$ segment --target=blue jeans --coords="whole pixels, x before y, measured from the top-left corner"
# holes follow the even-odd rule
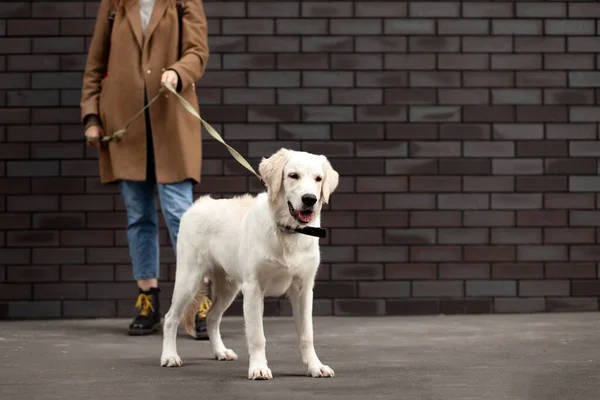
[[[159,233],[158,215],[156,209],[156,199],[154,188],[156,181],[153,145],[151,137],[150,118],[146,109],[147,143],[147,181],[137,181],[123,180],[119,181],[121,194],[125,204],[127,215],[127,233],[130,257],[132,261],[133,275],[136,280],[142,280],[160,277]],[[173,248],[176,251],[178,233],[181,216],[191,205],[193,201],[193,183],[190,179],[185,181],[169,184],[157,184],[161,207]]]

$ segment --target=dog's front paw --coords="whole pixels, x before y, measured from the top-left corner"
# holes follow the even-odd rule
[[[318,378],[319,377],[334,377],[335,373],[334,372],[329,366],[322,364],[314,366],[309,366],[307,375]]]
[[[248,377],[248,379],[253,380],[269,380],[273,379],[272,373],[270,369],[265,365],[257,365],[259,366],[249,368]]]
[[[162,356],[161,359],[161,366],[166,367],[179,367],[183,365],[183,363],[181,359],[178,355],[174,355],[170,356]]]
[[[215,351],[215,358],[220,361],[233,361],[238,359],[237,355],[233,350],[229,349],[225,349],[222,351]]]

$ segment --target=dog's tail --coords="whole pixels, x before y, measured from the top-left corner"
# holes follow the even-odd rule
[[[209,294],[208,285],[203,278],[193,299],[187,307],[183,313],[181,319],[183,323],[185,329],[187,333],[191,336],[195,338],[196,337],[195,328],[195,316],[199,311],[199,307],[205,298]]]

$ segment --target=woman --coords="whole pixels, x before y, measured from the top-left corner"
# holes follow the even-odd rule
[[[201,167],[201,133],[200,121],[186,111],[174,96],[169,96],[166,90],[144,112],[145,116],[135,119],[119,141],[100,142],[96,139],[122,129],[158,92],[167,81],[190,103],[197,107],[195,84],[204,74],[209,55],[207,33],[207,23],[202,0],[188,0],[184,1],[180,27],[175,0],[101,0],[91,41],[82,85],[81,115],[88,144],[99,148],[99,164],[101,183],[117,183],[126,208],[128,242],[134,277],[137,281],[138,291],[136,306],[138,313],[129,327],[129,334],[148,334],[156,332],[160,325],[161,317],[158,282],[159,274],[159,231],[154,184],[158,186],[158,194],[172,245],[176,248],[180,217],[193,201],[193,185],[200,181]],[[198,324],[203,324],[203,318],[197,318]],[[205,316],[205,303],[200,316]],[[201,325],[196,330],[204,330]]]

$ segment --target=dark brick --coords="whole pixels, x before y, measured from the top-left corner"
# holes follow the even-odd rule
[[[471,37],[467,36],[462,39],[462,48],[464,52],[469,53],[507,53],[513,51],[513,41],[508,37]]]
[[[431,229],[385,229],[385,243],[388,244],[400,245],[421,244],[432,244],[436,242],[436,235],[435,230]]]
[[[572,283],[572,291],[571,296],[600,296],[600,280],[573,280]]]
[[[84,249],[80,248],[59,248],[53,249],[35,248],[32,252],[32,260],[33,264],[38,264],[42,265],[47,264],[80,264],[85,262],[85,256]]]
[[[378,142],[363,141],[356,144],[356,157],[406,157],[408,153],[406,142],[394,141],[386,141],[386,143]]]
[[[541,20],[505,19],[492,20],[492,26],[491,30],[494,35],[538,35],[542,34],[543,28],[543,23]]]
[[[410,211],[410,227],[458,227],[462,225],[461,211]]]
[[[384,55],[384,69],[390,69],[394,70],[399,68],[410,70],[434,70],[436,67],[436,63],[435,56],[431,54],[401,54],[389,53]],[[443,65],[453,66],[449,64],[442,64],[441,58],[439,62],[441,69]],[[449,68],[453,70],[457,68]],[[441,57],[444,54],[440,54]]]
[[[422,209],[435,209],[435,195],[431,194],[426,194],[411,193],[407,194],[385,194],[385,209],[403,209],[407,210]]]
[[[31,17],[31,3],[7,1],[0,3],[0,14],[5,18],[26,18]]]
[[[458,105],[469,104],[480,104],[488,102],[489,94],[488,90],[484,89],[441,89],[438,91],[439,101],[442,104],[454,104]]]
[[[566,211],[558,210],[517,210],[517,226],[536,226],[540,227],[549,226],[562,226],[566,225],[568,216]]]
[[[19,266],[15,267],[7,267],[6,272],[8,282],[23,282],[27,283],[42,282],[51,282],[59,280],[59,268],[56,266],[45,266],[41,267],[35,266],[32,267],[28,266]]]
[[[353,315],[358,316],[362,315],[366,316],[373,315],[373,316],[380,315],[384,315],[386,307],[384,299],[334,299],[334,315],[343,316],[351,316]]]
[[[436,279],[437,273],[437,269],[435,263],[390,263],[385,265],[385,280],[427,280]]]
[[[59,237],[58,232],[54,231],[18,231],[12,232],[8,231],[6,239],[8,247],[31,247],[54,246],[58,246],[59,242]]]
[[[489,196],[485,194],[440,194],[437,196],[438,200],[438,209],[450,209],[471,210],[486,209],[490,208]]]
[[[596,278],[596,267],[594,263],[583,263],[570,262],[566,263],[546,263],[545,270],[545,275],[547,279],[575,279]]]
[[[513,87],[514,77],[514,72],[510,71],[467,71],[463,73],[463,87],[483,87],[487,88],[500,87]]]
[[[85,297],[86,289],[86,285],[83,283],[41,283],[39,284],[34,284],[33,290],[35,299],[43,300],[68,299],[81,299]]]
[[[537,54],[491,54],[491,70],[538,70],[542,69],[543,60],[541,55]]]
[[[490,269],[489,264],[483,263],[441,263],[439,266],[439,279],[489,279],[490,275]]]
[[[437,300],[423,299],[405,299],[401,300],[388,300],[386,308],[386,315],[424,315],[439,314],[439,304]]]
[[[410,292],[411,290],[409,282],[401,281],[394,282],[392,281],[388,281],[384,282],[358,282],[358,289],[359,297],[364,298],[395,298],[410,297]]]
[[[23,229],[30,229],[30,217],[28,214],[20,213],[11,213],[3,212],[0,216],[0,229],[4,230]]]
[[[346,36],[308,36],[302,38],[301,48],[302,52],[347,52],[352,51],[353,43],[352,37]],[[272,49],[269,51],[296,51],[301,50],[295,44],[291,47],[292,43],[287,43],[287,46],[281,46],[274,50]],[[357,49],[358,51],[358,44]]]
[[[560,297],[554,298],[548,297],[546,301],[546,311],[551,312],[572,312],[595,311],[599,310],[598,297],[582,298],[570,298]]]
[[[459,37],[455,36],[411,36],[409,39],[408,47],[411,52],[417,52],[415,53],[424,52],[429,53],[433,52],[438,53],[452,53],[459,52],[461,45]]]
[[[544,176],[540,177],[536,176],[516,176],[516,190],[519,192],[563,192],[567,190],[568,186],[568,182],[566,177],[558,176]]]
[[[487,229],[477,228],[440,228],[438,231],[438,244],[485,244],[489,242],[489,234]]]
[[[461,188],[461,180],[459,177],[439,176],[412,176],[410,179],[410,192],[458,192]]]
[[[412,284],[412,297],[460,297],[464,295],[463,284],[461,281],[414,281]]]
[[[517,247],[517,259],[520,261],[563,261],[567,259],[568,250],[567,246],[555,245],[525,245]]]
[[[384,32],[389,35],[434,35],[436,30],[435,20],[431,19],[384,19]]]
[[[471,296],[475,297],[484,296],[506,297],[515,296],[517,293],[517,285],[515,281],[507,280],[471,280],[466,282],[466,296]]]
[[[492,171],[490,160],[482,159],[439,159],[439,173],[443,175],[465,175],[469,174],[474,175],[490,175]]]
[[[11,194],[26,194],[30,193],[29,180],[24,178],[0,178],[0,194],[4,195]]]
[[[440,139],[445,140],[471,140],[490,139],[490,126],[482,124],[441,124],[440,129]]]
[[[372,37],[357,37],[355,40],[355,51],[360,53],[371,52],[403,52],[407,50],[408,46],[406,37],[400,36],[374,36]],[[320,47],[314,47],[315,43],[304,51],[336,51],[336,44],[341,48],[339,52],[351,51],[352,45],[352,41],[345,38],[341,40],[338,38],[333,38],[337,40],[330,44]],[[386,69],[389,68],[386,61]]]
[[[360,24],[356,24],[355,20],[337,19],[332,19],[329,24],[329,33],[332,35],[376,35],[382,33],[382,25],[379,19],[365,19],[367,18],[361,20]]]
[[[492,275],[493,279],[542,279],[544,275],[543,263],[500,263],[492,265]]]
[[[401,246],[357,246],[357,261],[362,262],[391,262],[406,261],[408,258],[408,248]]]
[[[491,312],[493,307],[492,299],[440,299],[440,312],[443,314],[486,314]]]
[[[408,212],[404,211],[358,211],[356,214],[357,222],[357,226],[362,227],[395,227],[408,226]]]
[[[61,301],[30,301],[15,301],[9,303],[8,317],[12,319],[38,319],[57,318],[61,316]]]
[[[383,279],[383,266],[380,264],[333,264],[331,270],[333,280],[379,280]]]
[[[542,198],[541,194],[510,194],[498,193],[491,195],[491,207],[495,209],[510,209],[514,210],[523,209],[539,209],[542,205]]]
[[[506,298],[498,298],[494,299],[494,311],[498,313],[537,313],[546,311],[546,304],[544,298],[539,298],[535,297],[529,298],[512,298],[508,297]]]
[[[4,283],[0,283],[0,300],[17,300],[30,299],[32,290],[30,284],[18,284]]]
[[[515,247],[506,245],[495,245],[489,246],[477,245],[473,245],[464,248],[464,260],[470,262],[486,262],[513,261],[515,257]]]
[[[477,2],[464,2],[462,5],[462,11],[463,17],[471,17],[480,18],[482,17],[497,18],[514,17],[513,5],[508,3],[498,2],[491,2],[479,1]]]
[[[571,69],[586,70],[591,70],[595,68],[595,61],[591,54],[580,54],[571,53],[567,54],[544,54],[544,66],[546,70],[567,70]]]
[[[54,36],[59,34],[59,20],[36,20],[32,19],[26,20],[15,19],[7,21],[7,32],[8,36]]]
[[[466,105],[468,106],[463,107],[463,116],[465,122],[511,122],[516,120],[515,111],[513,107],[504,105],[486,106]]]
[[[0,37],[0,54],[27,54],[31,52],[32,44],[32,40],[29,38],[14,38]]]
[[[491,231],[491,240],[492,244],[542,244],[542,230],[533,228],[493,228]]]
[[[597,166],[597,161],[594,159],[576,159],[572,158],[570,159],[567,158],[563,159],[545,159],[545,172],[548,174],[590,174],[595,173]]]
[[[112,300],[89,301],[85,300],[69,300],[63,302],[63,316],[66,318],[113,318],[117,317],[116,302]]]
[[[357,297],[357,290],[355,282],[316,282],[314,289],[314,296],[317,298],[334,298],[338,297],[345,298],[350,298]]]
[[[519,283],[519,296],[568,296],[570,293],[570,285],[568,280],[548,280],[544,281],[536,280],[531,281],[525,280],[521,280]]]
[[[461,261],[461,248],[458,246],[424,246],[416,245],[411,247],[410,256],[411,261],[418,262],[436,262]]]
[[[561,193],[560,193],[553,194],[546,194],[544,201],[544,208],[551,209],[589,209],[594,208],[594,195],[590,194]]]
[[[436,96],[434,89],[414,88],[409,89],[393,89],[385,90],[384,96],[384,103],[387,104],[434,104]]]

